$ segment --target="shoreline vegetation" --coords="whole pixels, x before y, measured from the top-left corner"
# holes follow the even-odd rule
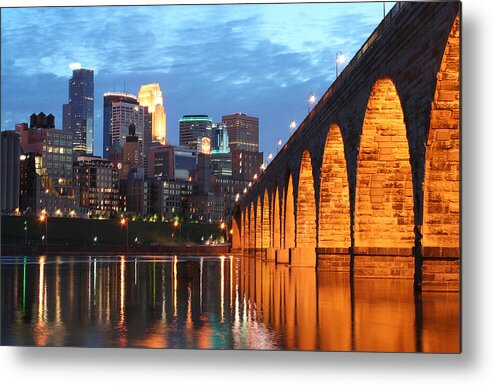
[[[90,219],[49,217],[47,229],[45,223],[41,223],[37,217],[13,216],[1,215],[1,255],[19,255],[62,254],[92,254],[96,253],[111,254],[218,254],[228,252],[229,246],[224,243],[224,232],[220,230],[217,224],[181,223],[177,226],[167,222],[133,221],[128,221],[128,247],[127,243],[127,227],[121,225],[119,219]],[[47,230],[48,245],[44,242]]]

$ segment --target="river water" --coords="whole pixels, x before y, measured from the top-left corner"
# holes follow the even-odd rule
[[[159,256],[125,257],[97,256],[90,257],[43,256],[39,257],[2,257],[1,274],[1,345],[167,348],[361,351],[414,352],[458,352],[460,348],[460,309],[458,293],[426,293],[414,295],[412,281],[384,279],[355,279],[352,284],[347,274],[318,271],[308,268],[292,268],[244,257],[193,257]]]

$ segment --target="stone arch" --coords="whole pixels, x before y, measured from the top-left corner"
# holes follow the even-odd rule
[[[294,202],[293,183],[292,178],[292,174],[288,172],[287,180],[285,185],[284,192],[284,215],[283,236],[284,234],[283,244],[284,248],[295,248],[295,223]]]
[[[263,236],[262,232],[263,228],[262,223],[262,198],[260,194],[257,199],[256,211],[255,224],[255,231],[256,237],[255,244],[254,248],[261,248],[262,246],[262,236]]]
[[[437,75],[437,82],[431,110],[430,124],[426,146],[424,186],[423,236],[422,243],[424,247],[436,247],[459,248],[459,162],[460,158],[459,127],[460,81],[459,77],[460,69],[460,46],[459,31],[460,23],[459,16],[457,16],[451,29],[442,58],[440,69]]]
[[[341,133],[340,127],[336,124],[330,124],[329,131],[325,143],[322,167],[321,168],[321,177],[319,211],[318,247],[337,248],[345,248],[351,246],[350,222],[350,207],[347,165],[345,156],[343,139]]]
[[[410,248],[414,246],[414,230],[413,189],[409,150],[403,111],[398,93],[392,80],[388,78],[380,78],[374,84],[367,105],[363,124],[357,161],[354,233],[355,247],[379,247]]]
[[[231,243],[232,249],[240,249],[241,247],[241,228],[242,230],[241,223],[241,213],[238,207],[235,210],[232,220],[231,228],[232,232],[231,239]]]
[[[255,207],[253,202],[251,202],[249,210],[249,248],[255,248]]]
[[[270,224],[271,220],[270,211],[270,203],[268,190],[266,189],[264,193],[263,205],[262,222],[262,248],[270,248]]]
[[[315,194],[315,189],[313,175],[311,156],[308,150],[304,150],[302,154],[298,184],[296,219],[296,247],[310,247],[315,248],[317,245],[317,222]]]
[[[241,243],[242,249],[245,249],[246,245],[245,246],[245,242],[247,235],[247,229],[245,221],[246,215],[246,210],[242,210],[241,215]]]
[[[271,215],[272,223],[272,247],[277,248],[281,248],[281,213],[280,206],[281,208],[280,199],[280,195],[278,192],[278,188],[276,183],[274,186],[272,197],[272,217]]]

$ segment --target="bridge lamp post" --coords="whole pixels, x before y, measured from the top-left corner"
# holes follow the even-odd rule
[[[129,228],[128,230],[129,224],[126,218],[122,218],[120,221],[120,225],[121,223],[122,227],[126,227],[126,250],[128,254],[128,236]]]
[[[173,224],[173,225],[175,229],[175,232],[179,225],[180,235],[179,244],[181,245],[182,240],[181,223],[179,220],[175,220]]]
[[[293,120],[291,120],[289,127],[290,131],[290,135],[292,135],[294,131],[294,130],[296,127],[296,122]]]
[[[272,161],[273,157],[273,154],[271,153],[269,153],[267,158],[269,162]]]
[[[310,113],[310,105],[311,105],[315,104],[316,98],[312,91],[311,93],[310,91],[307,101],[308,113]]]
[[[338,77],[339,73],[339,65],[343,65],[344,64],[346,59],[344,53],[343,55],[342,51],[337,51],[336,56],[336,78]]]
[[[229,237],[228,226],[225,222],[221,222],[220,227],[220,229],[225,231],[225,236],[226,244],[230,243],[229,242]]]
[[[277,142],[277,153],[278,153],[282,145],[282,140],[279,138]]]
[[[44,238],[46,249],[46,253],[48,250],[48,238],[47,234],[48,230],[48,216],[44,210],[43,210],[39,218],[39,220],[40,222],[45,224],[45,234],[43,238]]]

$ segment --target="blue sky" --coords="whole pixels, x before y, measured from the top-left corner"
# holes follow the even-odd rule
[[[141,84],[159,82],[164,93],[168,135],[170,143],[178,143],[178,119],[184,114],[207,114],[219,123],[221,116],[240,111],[260,118],[260,148],[266,158],[269,152],[275,153],[278,137],[284,142],[289,137],[289,123],[293,119],[299,124],[307,114],[307,98],[310,91],[320,98],[334,80],[336,51],[342,51],[349,61],[382,19],[384,5],[376,3],[277,4],[228,5],[69,7],[2,9],[1,43],[1,129],[13,129],[16,122],[28,122],[29,115],[34,112],[54,113],[57,127],[62,126],[62,104],[68,101],[68,80],[71,75],[70,64],[76,62],[87,68],[95,67],[95,154],[102,155],[102,125],[103,93],[107,91],[122,91],[124,86],[127,92],[137,94]],[[392,4],[386,4],[387,12]]]

